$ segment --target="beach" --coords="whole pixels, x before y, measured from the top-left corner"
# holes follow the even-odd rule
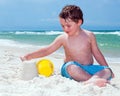
[[[37,74],[36,65],[35,65],[38,60],[43,59],[41,58],[23,62],[20,60],[20,56],[22,56],[26,54],[27,53],[32,52],[40,48],[40,47],[44,47],[44,45],[38,46],[39,44],[34,45],[27,42],[27,44],[22,42],[23,43],[18,42],[19,40],[18,41],[9,39],[4,37],[6,39],[0,39],[0,96],[119,96],[120,92],[120,69],[119,71],[120,65],[119,58],[119,52],[117,58],[115,57],[106,57],[109,64],[115,75],[115,79],[114,77],[107,86],[103,87],[99,87],[91,84],[85,85],[83,83],[74,81],[67,78],[62,77],[60,73],[61,67],[63,63],[64,56],[65,55],[61,54],[62,49],[44,58],[50,59],[53,62],[54,66],[55,66],[53,75],[49,77],[45,77]],[[109,54],[112,56],[113,53]],[[108,56],[107,53],[106,56]]]

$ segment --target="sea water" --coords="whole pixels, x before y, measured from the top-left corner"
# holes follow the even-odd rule
[[[43,31],[45,30],[36,31],[32,30],[34,31],[0,31],[0,45],[3,46],[1,45],[14,46],[18,46],[19,48],[18,44],[24,45],[28,45],[39,46],[39,47],[41,46],[45,46],[49,44],[59,35],[63,33],[63,31]],[[95,34],[98,45],[104,56],[111,62],[115,62],[119,63],[120,61],[120,30],[93,30],[91,31]],[[59,51],[64,52],[61,50],[63,50],[61,47]]]

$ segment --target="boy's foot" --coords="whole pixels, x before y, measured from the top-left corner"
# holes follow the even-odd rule
[[[100,87],[102,87],[107,86],[105,85],[109,82],[105,79],[101,78],[98,78],[94,79],[89,79],[89,80],[84,82],[84,84],[92,84],[96,85]]]

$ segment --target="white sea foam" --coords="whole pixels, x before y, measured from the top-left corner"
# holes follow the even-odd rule
[[[110,35],[111,34],[112,35],[116,35],[120,36],[120,31],[117,31],[113,32],[93,32],[96,34],[103,34]]]
[[[11,32],[18,35],[22,34],[35,35],[58,35],[64,33],[61,31],[48,31],[38,32],[30,31],[26,31],[20,32],[22,31],[18,31],[14,32]]]
[[[41,32],[37,31],[13,31],[15,32],[9,31],[11,32],[0,32],[0,34],[10,34],[23,35],[58,35],[63,33],[63,31],[39,31]],[[96,34],[102,34],[106,35],[104,34],[109,35],[116,35],[120,36],[120,31],[112,31],[108,32],[104,31],[106,32],[102,31],[92,31]]]
[[[22,48],[34,48],[35,46],[36,49],[44,46],[37,46],[29,44],[22,43],[12,40],[4,39],[0,39],[0,46],[9,47],[13,47],[17,48],[15,47]]]

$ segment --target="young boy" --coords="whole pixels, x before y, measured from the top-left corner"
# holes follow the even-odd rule
[[[77,81],[85,81],[86,84],[91,83],[101,87],[106,85],[106,84],[110,78],[114,76],[106,61],[104,57],[100,51],[97,44],[95,36],[92,32],[85,30],[84,30],[80,27],[83,23],[83,15],[82,11],[78,6],[74,5],[68,5],[64,7],[59,15],[59,19],[62,27],[65,33],[59,36],[55,39],[53,43],[52,43],[46,47],[36,51],[32,53],[30,53],[22,57],[21,58],[22,61],[29,60],[46,56],[52,53],[58,49],[62,46],[63,46],[65,52],[65,56],[64,63],[61,69],[61,75],[68,78],[73,79]],[[100,64],[98,65],[93,65],[93,55],[97,61]]]

